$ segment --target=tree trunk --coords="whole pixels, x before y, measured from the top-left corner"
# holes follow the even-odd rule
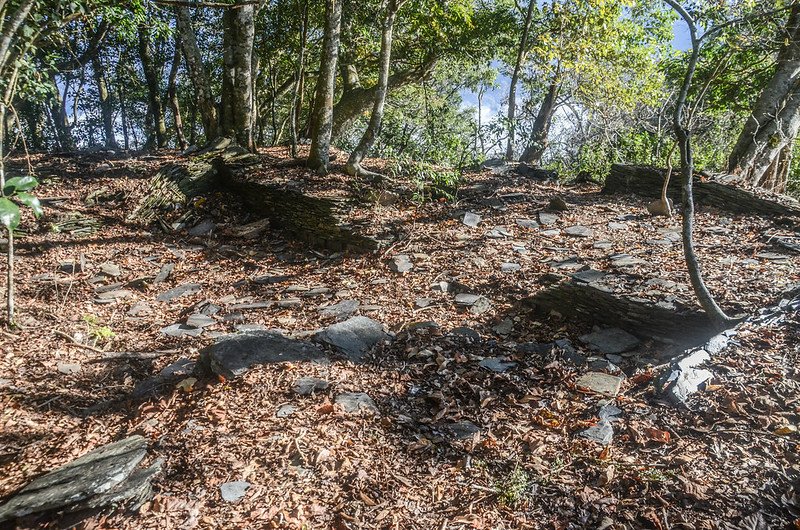
[[[391,55],[394,21],[401,2],[394,0],[389,0],[386,9],[386,14],[383,24],[379,69],[379,74],[372,113],[367,127],[362,136],[358,145],[350,155],[347,164],[347,173],[351,175],[367,176],[371,175],[361,167],[361,162],[373,146],[381,127],[384,111],[391,60]]]
[[[295,159],[298,155],[297,147],[298,139],[298,121],[302,110],[305,70],[305,57],[307,37],[308,19],[308,3],[304,2],[302,6],[302,11],[299,13],[301,22],[300,41],[298,55],[297,69],[293,86],[293,92],[290,113],[291,143],[291,156]]]
[[[197,109],[200,115],[206,140],[211,141],[218,136],[218,126],[216,105],[211,89],[208,73],[203,63],[201,53],[197,45],[195,34],[192,26],[190,13],[188,7],[176,7],[176,26],[179,37],[184,58],[186,62],[187,71],[197,95]]]
[[[220,129],[222,135],[236,140],[238,144],[252,152],[255,148],[253,133],[253,95],[252,62],[254,39],[254,5],[245,5],[238,8],[225,10],[223,17],[223,69]]]
[[[533,10],[537,0],[529,0],[528,6],[518,49],[515,63],[510,82],[507,117],[509,130],[509,134],[507,142],[505,158],[510,161],[514,159],[515,128],[516,102],[516,89],[520,71],[526,55],[527,42],[530,28]]]
[[[343,0],[326,0],[326,15],[320,71],[317,81],[315,100],[312,120],[311,143],[308,161],[308,167],[321,173],[326,173],[328,169],[333,117],[333,101],[335,88],[336,68],[339,50],[341,17]]]
[[[166,129],[160,83],[161,79],[160,68],[156,66],[151,45],[151,37],[149,28],[143,25],[139,27],[138,38],[138,49],[148,92],[148,111],[152,119],[152,124],[156,147],[160,149],[166,147]]]
[[[92,68],[99,95],[99,105],[103,122],[104,140],[105,147],[111,149],[119,149],[114,128],[114,111],[112,99],[108,90],[105,72],[105,68],[100,57],[96,54],[92,59]]]
[[[59,92],[58,84],[55,76],[51,76],[50,80],[54,88],[54,96],[52,104],[51,111],[56,132],[57,140],[61,150],[68,151],[73,151],[75,148],[75,141],[72,135],[72,129],[66,109],[66,96],[68,92],[71,80],[69,76],[64,77],[64,86],[63,93]]]
[[[788,160],[784,153],[790,151],[800,128],[800,4],[795,3],[790,13],[785,34],[778,36],[787,43],[779,53],[775,72],[759,96],[729,157],[728,172],[739,176],[747,185],[758,186],[778,192],[785,192],[788,176],[788,165],[782,161]]]
[[[181,60],[181,53],[178,39],[176,36],[174,53],[168,80],[168,97],[170,105],[172,109],[175,129],[177,142],[178,147],[182,150],[187,150],[188,144],[183,129],[183,125],[179,101],[177,93],[177,76]]]
[[[539,166],[543,155],[548,143],[548,137],[554,113],[556,109],[556,101],[560,88],[559,73],[557,72],[549,87],[548,92],[544,99],[534,122],[529,143],[519,160],[533,166]]]

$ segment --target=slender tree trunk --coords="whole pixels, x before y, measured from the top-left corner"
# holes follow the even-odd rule
[[[779,40],[787,42],[779,53],[775,72],[759,96],[729,157],[728,170],[742,179],[746,184],[765,188],[780,192],[785,191],[788,177],[788,165],[781,161],[786,159],[785,151],[790,151],[800,128],[800,3],[795,3],[790,13],[785,34],[779,35]]]
[[[123,144],[126,151],[130,150],[129,128],[126,104],[126,100],[124,96],[124,90],[121,82],[118,79],[117,87],[118,97],[120,108],[121,121],[123,137]]]
[[[529,143],[519,160],[534,166],[538,166],[541,162],[542,157],[548,144],[549,131],[552,123],[552,119],[556,109],[556,102],[560,88],[559,74],[557,72],[555,77],[551,82],[546,96],[542,103],[536,118],[534,122]]]
[[[210,141],[218,137],[218,120],[216,107],[207,70],[204,66],[201,53],[198,47],[188,7],[176,7],[176,26],[180,41],[183,54],[186,64],[187,71],[197,94],[197,110],[200,115],[206,140]]]
[[[254,5],[246,5],[235,9],[226,9],[223,15],[223,69],[221,114],[220,118],[221,134],[235,139],[239,145],[254,152],[252,93],[253,93],[252,62],[254,39]]]
[[[380,131],[383,119],[390,67],[393,36],[393,29],[397,11],[402,3],[402,0],[388,0],[382,33],[378,80],[373,109],[368,125],[363,134],[358,145],[349,156],[346,169],[349,175],[368,176],[372,175],[361,167],[361,163],[372,147]]]
[[[333,102],[335,86],[336,68],[339,50],[341,17],[343,0],[326,0],[326,15],[320,71],[317,81],[314,109],[312,119],[312,126],[311,143],[308,161],[308,167],[322,173],[327,173],[329,161],[329,153],[333,121]]]
[[[297,71],[295,77],[290,113],[291,145],[291,156],[295,159],[298,155],[297,145],[298,141],[298,121],[302,107],[303,92],[304,88],[305,64],[305,57],[307,36],[308,18],[308,3],[303,1],[301,16],[300,45],[299,43]]]
[[[168,79],[168,97],[170,105],[172,109],[177,143],[178,147],[182,150],[186,150],[188,146],[187,140],[184,135],[182,118],[179,101],[177,93],[177,76],[181,60],[181,53],[179,43],[176,36],[174,53]]]
[[[725,314],[716,302],[703,280],[701,267],[695,251],[693,237],[694,208],[693,189],[693,156],[691,142],[690,124],[684,124],[686,102],[700,53],[700,42],[697,37],[696,27],[692,18],[675,0],[664,0],[680,14],[689,27],[692,46],[692,51],[681,88],[677,98],[673,119],[673,126],[680,152],[683,218],[682,223],[682,238],[684,254],[692,286],[702,308],[719,329],[724,329],[735,320]]]
[[[71,78],[65,75],[63,93],[59,91],[57,80],[54,75],[49,79],[54,89],[54,97],[52,102],[51,111],[56,132],[57,139],[61,149],[65,151],[71,151],[75,149],[75,142],[72,134],[72,130],[66,108],[66,97],[68,93],[71,82]]]
[[[14,258],[13,231],[10,227],[6,229],[7,237],[7,294],[6,298],[7,312],[7,321],[9,325],[14,325]],[[5,134],[4,127],[0,127],[0,195],[5,185],[5,177],[4,152]],[[4,99],[0,101],[0,124],[5,124],[6,106]]]
[[[0,78],[8,79],[9,77],[5,75],[7,67],[10,66],[13,44],[13,40],[19,30],[22,26],[36,4],[36,0],[23,0],[13,13],[6,12],[3,17],[0,34]]]
[[[515,131],[516,127],[516,89],[520,72],[526,56],[528,39],[533,11],[536,4],[536,0],[529,0],[528,6],[513,71],[510,82],[508,101],[508,107],[507,118],[509,130],[505,156],[506,160],[514,160],[514,155]]]
[[[105,147],[111,149],[119,149],[114,128],[114,114],[113,103],[107,85],[105,68],[99,55],[95,55],[92,59],[92,68],[94,77],[98,91],[99,99],[99,104],[103,125]]]
[[[148,91],[148,109],[152,119],[153,132],[155,140],[155,144],[157,148],[164,148],[167,144],[166,139],[167,137],[160,83],[161,79],[160,68],[156,66],[151,44],[151,38],[149,28],[143,25],[139,29],[138,42],[139,54],[145,78]]]

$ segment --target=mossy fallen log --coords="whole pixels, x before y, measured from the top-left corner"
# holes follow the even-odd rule
[[[695,202],[735,213],[800,217],[800,203],[788,197],[766,192],[756,192],[713,180],[705,181],[696,176],[693,186]],[[654,199],[660,196],[666,171],[662,169],[652,167],[614,164],[607,178],[603,189],[603,193],[632,193]],[[674,171],[667,194],[679,205],[681,199],[681,190],[680,179]]]

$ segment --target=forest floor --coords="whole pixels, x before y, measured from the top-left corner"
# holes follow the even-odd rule
[[[361,256],[308,249],[270,230],[256,240],[237,237],[237,228],[254,221],[227,195],[215,194],[193,204],[194,222],[214,221],[211,232],[189,226],[174,231],[124,222],[159,166],[178,157],[169,152],[158,156],[35,155],[33,161],[47,209],[44,219],[24,222],[17,257],[19,331],[0,332],[0,497],[13,493],[33,478],[97,447],[135,433],[152,440],[149,459],[165,458],[163,471],[154,481],[155,497],[134,513],[97,513],[78,523],[80,528],[506,528],[683,529],[800,527],[800,499],[797,495],[800,410],[800,315],[789,315],[782,325],[741,328],[733,346],[710,362],[714,383],[690,399],[690,410],[668,406],[653,396],[651,368],[675,351],[649,340],[617,360],[628,375],[614,400],[583,391],[575,382],[587,369],[568,364],[556,352],[526,353],[517,345],[567,339],[580,352],[595,356],[579,338],[593,330],[591,324],[533,315],[522,301],[580,267],[613,272],[611,286],[617,292],[681,307],[694,307],[679,239],[679,219],[650,218],[643,211],[648,198],[600,195],[598,186],[536,182],[521,176],[498,177],[487,170],[468,174],[456,201],[417,203],[403,199],[387,207],[365,201],[354,205],[348,221],[365,232],[393,238],[389,247]],[[258,326],[300,336],[331,323],[327,307],[345,301],[359,302],[351,311],[382,322],[394,338],[358,365],[331,353],[330,360],[262,365],[235,379],[182,380],[152,399],[133,399],[135,387],[180,358],[192,360],[219,335]],[[775,235],[797,236],[797,224],[699,207],[696,246],[709,286],[727,311],[748,314],[777,303],[800,279],[800,254],[773,246]],[[339,166],[324,178],[285,164],[286,149],[270,149],[251,178],[318,194],[352,198],[353,188]],[[622,411],[612,444],[606,447],[577,435],[598,421],[598,407],[611,401]],[[195,337],[169,337],[162,330],[204,310],[214,320]],[[442,281],[464,285],[490,303],[471,313],[438,287]],[[353,415],[334,402],[343,392],[366,393],[375,405]],[[329,383],[326,388],[303,396],[293,390],[299,377],[317,377]],[[243,499],[227,503],[219,487],[235,480],[249,483]],[[200,286],[167,302],[155,298],[169,289],[189,283]],[[407,255],[414,268],[402,274],[388,267],[397,254]],[[555,195],[565,199],[568,209],[548,217],[546,210]],[[19,520],[20,527],[56,527],[64,521]],[[475,228],[462,223],[466,211],[483,217]],[[80,229],[79,217],[98,220],[98,229]],[[108,357],[113,352],[132,352],[140,358]],[[633,259],[622,262],[609,257],[622,252]]]

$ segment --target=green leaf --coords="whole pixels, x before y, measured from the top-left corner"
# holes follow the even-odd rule
[[[0,224],[7,228],[12,230],[18,226],[20,221],[20,211],[17,205],[6,198],[0,198]]]
[[[24,192],[16,194],[15,199],[20,203],[31,208],[34,214],[37,218],[41,216],[44,212],[40,202],[38,198],[31,194]]]
[[[7,196],[13,195],[18,192],[23,192],[28,191],[38,186],[38,182],[33,176],[25,176],[21,177],[15,177],[7,180],[4,188],[3,189],[3,194]]]

